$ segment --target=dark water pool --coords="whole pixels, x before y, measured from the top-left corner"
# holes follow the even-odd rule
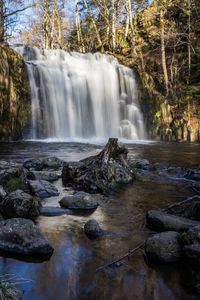
[[[181,200],[192,194],[183,187],[169,184],[157,183],[149,182],[136,182],[123,188],[108,199],[102,200],[99,208],[89,216],[79,215],[69,215],[57,217],[40,217],[37,222],[42,231],[47,235],[50,242],[55,249],[54,253],[50,260],[45,262],[25,262],[11,258],[0,257],[0,274],[11,274],[17,278],[25,278],[28,282],[21,284],[20,288],[24,290],[24,300],[67,300],[82,299],[93,300],[150,299],[168,300],[175,299],[200,299],[189,288],[190,271],[183,265],[150,265],[145,262],[143,251],[138,251],[130,258],[123,261],[123,265],[116,268],[107,268],[100,272],[94,272],[98,267],[122,255],[142,242],[150,233],[145,227],[145,212],[152,208],[163,207],[172,202]],[[51,155],[55,155],[65,160],[77,160],[98,152],[102,147],[98,145],[67,143],[60,144],[34,143],[22,143],[0,144],[0,159],[10,159],[21,161],[27,158]],[[152,162],[163,162],[183,166],[189,166],[200,165],[200,144],[173,144],[151,143],[143,144],[128,145],[131,157],[148,159]],[[104,229],[113,234],[95,241],[89,240],[83,232],[83,226],[89,218],[95,218]],[[46,202],[56,205],[60,197],[50,199]],[[58,185],[62,192],[63,188],[59,181]]]

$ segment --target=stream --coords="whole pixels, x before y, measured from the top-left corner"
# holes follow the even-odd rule
[[[157,299],[161,300],[190,299],[199,299],[198,295],[193,294],[189,286],[191,270],[183,264],[167,265],[150,265],[144,258],[144,252],[139,250],[130,257],[114,267],[107,268],[99,272],[94,272],[97,268],[123,255],[144,241],[151,233],[145,226],[145,213],[151,208],[161,208],[171,203],[183,200],[194,193],[180,185],[167,184],[162,182],[158,183],[147,181],[135,181],[132,185],[125,186],[114,193],[108,198],[101,200],[100,205],[96,211],[90,214],[75,214],[56,217],[39,217],[37,222],[41,230],[45,233],[55,250],[49,261],[41,262],[24,261],[7,257],[0,257],[0,274],[12,274],[17,279],[23,278],[27,281],[18,286],[24,291],[23,300],[105,300],[128,300],[139,299],[143,300]],[[79,160],[99,152],[102,148],[102,144],[64,143],[22,142],[14,143],[0,143],[0,160],[12,160],[21,162],[29,158],[44,156],[56,156],[66,161]],[[157,142],[145,142],[143,143],[127,144],[129,151],[129,157],[146,159],[153,163],[167,163],[178,166],[195,166],[200,165],[200,144],[172,144]],[[104,230],[109,231],[109,235],[96,240],[91,240],[83,233],[83,225],[91,218],[96,219]],[[59,188],[61,193],[59,197],[50,198],[44,201],[44,205],[58,206],[58,202],[61,198],[64,188],[60,179],[56,184]]]

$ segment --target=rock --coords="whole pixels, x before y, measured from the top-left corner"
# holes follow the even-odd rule
[[[8,193],[16,190],[19,189],[27,190],[26,181],[26,177],[27,175],[25,169],[21,168],[8,168],[4,170],[0,170],[0,183],[3,187],[6,192]]]
[[[95,238],[99,237],[103,235],[103,231],[96,220],[92,219],[88,221],[84,226],[84,230],[85,234],[89,236],[91,238]]]
[[[59,194],[59,192],[57,188],[53,185],[47,181],[43,180],[29,180],[28,184],[31,192],[33,194],[40,198],[45,198],[54,196],[58,196]]]
[[[133,174],[127,163],[127,156],[128,150],[124,147],[119,147],[117,139],[109,139],[108,143],[102,151],[98,155],[87,158],[73,165],[72,163],[64,164],[62,172],[62,176],[64,184],[70,184],[74,185],[76,189],[87,191],[96,192],[100,192],[106,194],[117,187],[122,184],[127,184],[133,181]]]
[[[195,196],[188,198],[188,199],[181,202],[179,202],[169,206],[165,211],[166,213],[171,214],[178,216],[180,216],[191,219],[198,220],[200,221],[200,196]]]
[[[60,176],[59,175],[58,173],[46,171],[31,171],[33,172],[29,172],[28,177],[29,179],[34,180],[43,180],[52,182],[58,180]]]
[[[62,160],[56,157],[45,157],[47,158],[42,158],[38,159],[38,158],[29,159],[24,162],[23,167],[29,170],[42,171],[40,170],[47,169],[52,169],[57,170],[61,168],[63,164]]]
[[[44,206],[46,207],[41,207],[40,211],[40,215],[45,216],[51,217],[64,215],[66,214],[70,214],[70,211],[67,209],[63,209],[59,207],[58,207]]]
[[[129,164],[131,168],[132,169],[137,168],[135,169],[147,170],[149,169],[150,163],[148,160],[144,159],[133,159],[135,160],[131,160],[129,163]]]
[[[64,207],[70,209],[71,209],[90,210],[95,209],[98,207],[98,203],[95,197],[87,193],[83,192],[79,192],[73,195],[68,195],[62,198],[59,202],[61,207]]]
[[[57,170],[61,168],[63,164],[63,161],[56,157],[48,157],[46,158],[45,158],[41,161],[43,161],[43,168],[52,169]]]
[[[31,219],[36,217],[39,216],[39,210],[41,206],[37,198],[35,198],[21,190],[17,190],[17,191],[11,193],[4,198],[0,201],[0,212],[7,218],[16,218],[20,217],[25,218],[31,218]]]
[[[7,194],[2,186],[0,186],[0,200],[4,198]]]
[[[174,231],[181,232],[187,230],[192,227],[200,224],[198,221],[191,220],[186,218],[172,215],[168,214],[158,211],[153,210],[148,212],[146,216],[147,226],[156,231]]]
[[[200,265],[200,225],[191,228],[187,231],[183,233],[182,232],[181,239],[185,256],[190,260],[188,261],[192,262],[192,263]]]
[[[156,262],[167,263],[177,262],[181,257],[181,249],[179,241],[180,239],[180,234],[176,232],[172,231],[167,231],[169,232],[165,232],[157,234],[147,239],[146,243],[145,244],[145,250],[147,257],[151,260]]]
[[[43,163],[42,159],[38,159],[32,158],[34,159],[29,159],[24,162],[23,167],[29,170],[34,170],[39,171],[43,169]]]
[[[0,251],[13,254],[24,255],[49,255],[53,253],[53,249],[46,238],[31,220],[20,218],[14,218],[6,220],[0,222]]]
[[[0,184],[4,186],[11,178],[16,177],[20,177],[21,175],[21,171],[23,171],[19,168],[10,168],[12,169],[8,169],[0,170]]]

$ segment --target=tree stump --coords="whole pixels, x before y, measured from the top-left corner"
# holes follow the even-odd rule
[[[92,192],[98,192],[107,193],[115,188],[121,184],[130,183],[133,179],[132,173],[128,166],[127,162],[127,158],[128,150],[124,147],[120,147],[118,144],[118,139],[114,138],[110,138],[104,149],[97,155],[82,160],[78,163],[66,163],[63,168],[62,175],[63,180],[64,184],[68,185],[70,184],[74,186],[79,189]]]

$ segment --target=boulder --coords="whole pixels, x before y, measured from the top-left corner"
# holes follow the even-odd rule
[[[84,226],[84,231],[87,236],[91,238],[97,238],[103,235],[103,231],[97,221],[93,219],[89,220]]]
[[[9,220],[0,221],[0,251],[7,253],[19,255],[30,255],[28,256],[37,255],[49,255],[53,253],[53,249],[44,235],[40,231],[33,222],[33,221],[21,218],[7,219]]]
[[[55,172],[45,171],[31,171],[30,173],[29,171],[28,177],[29,179],[34,180],[43,180],[52,182],[58,180],[60,176],[59,174]]]
[[[182,217],[169,214],[161,212],[161,211],[152,210],[147,213],[146,218],[147,226],[152,229],[156,231],[173,231],[182,232],[187,230],[192,227],[200,224],[200,222],[192,220]]]
[[[145,251],[148,258],[154,262],[167,263],[177,262],[181,257],[181,248],[179,240],[180,240],[180,234],[176,232],[172,231],[167,231],[169,232],[165,232],[153,235],[152,237],[148,238],[145,244]]]
[[[90,210],[95,209],[98,207],[98,203],[95,197],[87,193],[83,192],[79,192],[72,195],[68,195],[62,198],[59,202],[61,207],[64,207],[70,209],[71,209]]]
[[[100,192],[104,194],[108,193],[115,188],[122,184],[127,184],[133,181],[133,174],[127,163],[127,158],[128,150],[124,147],[120,147],[118,144],[118,139],[110,138],[106,146],[98,155],[90,157],[80,161],[79,163],[74,163],[64,164],[62,172],[62,176],[64,184],[72,184],[76,189],[92,192]]]
[[[39,210],[41,206],[41,205],[37,198],[34,197],[28,194],[21,190],[15,190],[17,191],[11,193],[4,198],[0,201],[0,211],[4,217],[9,218],[29,218],[31,219],[36,217],[39,216]]]
[[[40,198],[45,198],[57,196],[59,195],[59,192],[57,188],[53,185],[47,181],[43,180],[29,180],[28,182],[29,188],[31,192],[31,193]]]

